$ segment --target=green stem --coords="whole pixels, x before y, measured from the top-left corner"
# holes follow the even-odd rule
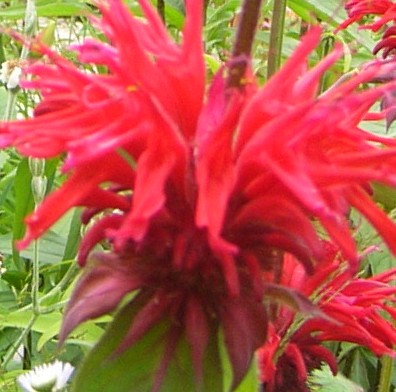
[[[35,240],[34,243],[34,252],[32,264],[32,306],[33,314],[38,315],[40,314],[39,288],[39,240]]]
[[[6,59],[6,58],[4,50],[4,44],[3,40],[4,34],[2,33],[0,33],[0,64],[7,60]]]
[[[206,26],[207,16],[207,12],[209,4],[209,0],[205,0],[204,3],[204,16],[203,25]]]
[[[4,357],[2,365],[3,370],[4,369],[8,363],[14,356],[18,349],[24,341],[25,339],[28,335],[36,320],[38,316],[34,314],[33,314],[31,318],[28,323],[28,324],[8,351]]]
[[[40,309],[40,313],[41,315],[46,314],[48,314],[63,308],[68,304],[69,300],[63,300],[65,301],[60,301],[52,305],[48,306],[44,307],[46,308],[41,307]]]
[[[379,384],[377,391],[378,392],[389,392],[391,389],[392,382],[393,364],[394,359],[388,356],[383,356],[380,361],[381,363],[380,379]]]
[[[4,121],[8,121],[14,118],[14,112],[17,94],[17,92],[9,90],[7,92],[6,106],[3,118]]]
[[[40,310],[40,314],[47,313],[48,313],[48,311],[49,307],[43,307],[41,304],[45,301],[58,294],[67,286],[70,280],[74,275],[77,269],[77,265],[73,264],[71,266],[60,281],[59,282],[53,289],[39,299]],[[33,304],[29,304],[19,309],[20,312],[24,312],[33,309]]]
[[[37,16],[35,0],[27,0],[26,5],[24,23],[24,35],[26,39],[33,37],[36,28]],[[23,45],[20,57],[20,60],[26,60],[30,50],[29,45]]]
[[[268,57],[267,76],[268,80],[279,68],[281,63],[281,58],[283,38],[287,0],[274,0],[273,11],[271,22],[270,39]]]
[[[242,6],[242,10],[234,44],[232,54],[232,60],[229,69],[229,75],[227,83],[228,87],[235,88],[242,88],[244,84],[243,81],[244,76],[248,62],[248,58],[250,57],[256,30],[260,14],[261,4],[261,0],[244,0]]]

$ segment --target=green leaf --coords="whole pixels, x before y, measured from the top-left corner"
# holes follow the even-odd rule
[[[308,22],[312,22],[312,15],[316,15],[320,20],[328,23],[335,27],[344,21],[347,17],[346,13],[340,5],[340,0],[289,0],[288,5],[295,13]],[[339,33],[339,34],[343,34],[356,41],[369,52],[371,52],[375,44],[369,33],[366,31],[359,30],[356,26],[351,25],[346,30]]]
[[[392,210],[396,208],[396,189],[386,185],[378,183],[374,183],[376,184],[373,184],[374,196],[374,200],[379,203],[383,205],[387,211],[388,211]]]
[[[315,392],[363,392],[363,388],[344,377],[340,372],[335,377],[328,366],[324,366],[320,369],[314,370],[308,378],[308,384],[310,391]]]
[[[80,210],[76,209],[73,213],[70,223],[69,231],[63,257],[63,260],[69,260],[74,259],[77,253],[79,243],[81,235],[81,220],[80,218],[81,214]]]
[[[85,11],[90,10],[87,6],[85,1],[71,0],[38,0],[36,4],[36,8],[38,16],[43,17],[55,17],[64,16],[62,17],[75,16],[81,14]],[[9,19],[23,19],[25,15],[26,7],[25,2],[0,8],[0,16]]]
[[[183,14],[180,10],[175,7],[171,6],[167,4],[165,8],[165,18],[167,25],[169,25],[175,27],[180,31],[183,27],[184,23],[184,19],[185,19]]]
[[[41,351],[44,345],[58,334],[61,326],[61,319],[56,322],[48,325],[46,331],[43,332],[37,343],[37,351]]]
[[[3,119],[4,117],[6,107],[7,97],[7,91],[4,87],[0,87],[0,119]]]
[[[6,282],[12,287],[18,290],[19,292],[24,286],[26,281],[27,275],[25,272],[16,270],[8,270],[3,274],[1,275],[1,279]],[[0,293],[4,293],[4,291],[1,291]],[[10,241],[7,242],[10,243]],[[1,249],[1,244],[0,247]]]
[[[14,183],[15,195],[15,210],[12,240],[13,242],[23,237],[25,230],[24,218],[34,209],[34,202],[31,189],[31,181],[32,177],[30,172],[27,158],[24,158],[19,164],[17,170]],[[13,251],[14,262],[19,266],[19,253],[14,246]]]
[[[371,352],[367,349],[357,346],[356,346],[354,350],[349,353],[347,358],[344,360],[345,364],[343,371],[346,376],[352,381],[356,383],[361,386],[364,391],[374,390],[378,380],[377,367],[376,365],[377,361]]]
[[[72,390],[74,392],[114,392],[114,386],[117,385],[117,392],[149,392],[153,389],[154,378],[163,357],[167,342],[167,334],[171,325],[171,321],[167,319],[155,326],[137,342],[121,354],[115,356],[114,351],[118,346],[130,326],[135,314],[139,310],[133,302],[123,308],[118,314],[100,341],[87,357],[78,372]],[[212,337],[204,364],[204,375],[202,388],[198,389],[195,379],[188,345],[185,339],[181,338],[167,370],[163,383],[160,389],[161,392],[180,392],[201,390],[207,392],[216,392],[222,390],[222,382],[217,344],[217,338]]]
[[[253,361],[252,365],[249,370],[249,371],[235,392],[247,392],[258,391],[259,389],[259,381],[257,369],[255,361]]]
[[[69,212],[64,216],[45,234],[40,239],[40,248],[39,257],[40,263],[47,264],[54,264],[67,259],[73,259],[76,253],[79,237],[79,229],[80,225],[78,215],[78,213]],[[7,234],[0,237],[0,249],[4,255],[9,255],[13,252],[11,235]],[[33,243],[28,247],[20,252],[20,256],[32,260],[34,255]]]
[[[231,389],[233,377],[232,372],[232,368],[226,348],[224,342],[224,337],[221,331],[219,340],[220,348],[220,352],[221,366],[223,370],[223,378],[224,382],[222,392],[229,392]],[[259,390],[259,381],[256,363],[257,362],[253,361],[247,374],[242,381],[235,391],[236,392],[251,392]]]
[[[100,326],[95,324],[100,320],[91,320],[82,324],[76,328],[73,332],[71,337],[67,339],[67,344],[75,344],[80,347],[87,346],[91,348],[97,343],[104,333],[104,329]],[[106,322],[109,320],[103,316],[100,321]]]
[[[32,316],[31,311],[16,311],[6,314],[0,314],[0,325],[7,327],[13,327],[23,329],[25,328]],[[31,330],[38,332],[43,333],[47,331],[48,326],[59,322],[62,318],[62,314],[59,312],[52,312],[54,313],[44,314],[40,315],[35,322]]]

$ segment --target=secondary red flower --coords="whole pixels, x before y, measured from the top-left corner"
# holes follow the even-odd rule
[[[366,17],[374,15],[378,17],[371,23],[365,23],[361,24],[360,28],[376,31],[390,22],[393,22],[393,26],[387,27],[380,42],[374,47],[373,52],[375,54],[382,50],[382,56],[385,58],[393,54],[396,47],[395,30],[394,22],[396,21],[396,5],[394,2],[387,0],[351,0],[346,2],[345,7],[349,17],[337,28],[337,31],[347,28],[351,24],[355,22],[359,22]]]
[[[309,276],[291,255],[285,255],[282,284],[293,288],[312,299],[324,313],[333,320],[320,318],[300,319],[289,309],[282,307],[270,326],[268,342],[257,352],[259,362],[260,378],[267,392],[277,392],[289,390],[308,392],[306,384],[308,372],[320,367],[323,362],[328,363],[333,372],[337,373],[337,362],[332,352],[321,343],[328,341],[351,342],[368,348],[378,355],[395,355],[393,348],[396,343],[396,329],[393,322],[387,320],[384,314],[388,313],[391,319],[395,318],[394,304],[396,300],[396,287],[389,282],[396,280],[396,268],[367,279],[351,276],[341,258],[330,248],[327,261],[320,265],[313,275]]]
[[[381,16],[380,21],[375,23],[362,26],[364,28],[369,28],[375,31],[381,27],[388,22],[396,19],[396,6],[394,2],[390,0],[348,0],[345,5],[345,9],[348,15],[348,19],[340,25],[338,29],[344,29],[354,22],[359,22],[365,17],[371,15],[377,15]]]
[[[348,211],[353,206],[375,226],[392,250],[396,250],[396,227],[370,198],[370,182],[377,181],[396,186],[396,141],[371,135],[357,127],[373,103],[395,87],[392,83],[367,91],[356,92],[357,88],[395,65],[391,63],[371,66],[354,78],[319,97],[316,93],[323,73],[343,54],[340,46],[312,70],[307,70],[307,59],[320,40],[320,29],[312,30],[282,69],[262,88],[247,71],[245,88],[232,89],[227,86],[227,65],[215,76],[206,94],[205,71],[201,39],[202,1],[187,0],[187,16],[180,45],[174,42],[147,1],[139,1],[146,20],[132,16],[120,0],[110,0],[98,3],[103,18],[94,21],[107,37],[107,43],[90,40],[76,48],[81,62],[105,66],[109,72],[102,74],[90,74],[43,47],[49,62],[32,65],[28,71],[34,78],[24,86],[39,89],[43,99],[30,120],[5,123],[0,126],[0,141],[4,146],[13,145],[24,154],[43,157],[65,154],[64,171],[71,175],[62,187],[49,196],[27,221],[28,229],[22,247],[42,234],[72,206],[85,206],[84,223],[96,215],[97,221],[87,233],[80,247],[79,261],[86,269],[71,298],[61,333],[61,341],[81,322],[115,310],[125,295],[136,290],[140,292],[126,306],[137,310],[119,350],[126,350],[159,323],[166,320],[167,329],[164,336],[167,346],[154,383],[155,389],[159,386],[181,338],[189,343],[197,377],[201,379],[204,356],[211,337],[222,328],[234,375],[234,387],[240,382],[250,365],[254,351],[265,342],[268,314],[262,303],[264,297],[283,298],[299,310],[313,310],[304,297],[283,286],[264,280],[263,271],[280,271],[283,251],[293,253],[309,272],[325,258],[325,248],[317,230],[319,226],[355,270],[358,262],[356,247],[349,228]],[[109,251],[91,255],[92,247],[104,240]],[[247,61],[241,57],[230,61]]]

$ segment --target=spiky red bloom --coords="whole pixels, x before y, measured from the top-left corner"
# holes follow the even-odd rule
[[[388,22],[396,19],[396,6],[394,2],[390,0],[348,0],[344,6],[346,11],[348,15],[348,19],[342,23],[339,27],[339,29],[344,29],[353,23],[358,22],[363,18],[370,15],[381,15],[381,20],[372,24],[362,26],[362,28],[369,28],[375,31],[381,27]]]
[[[147,1],[139,0],[146,21],[133,17],[119,0],[98,3],[103,16],[96,23],[110,43],[88,40],[76,49],[81,62],[106,66],[109,72],[99,75],[86,72],[52,52],[44,49],[51,64],[33,64],[28,71],[35,77],[24,85],[40,90],[43,98],[33,119],[1,124],[0,141],[4,146],[13,145],[24,154],[48,158],[64,152],[66,156],[64,171],[71,175],[64,185],[47,198],[34,214],[27,219],[28,229],[21,247],[43,234],[61,215],[74,206],[88,207],[83,222],[100,212],[105,212],[87,233],[80,247],[79,262],[84,267],[88,256],[90,261],[73,294],[66,313],[61,336],[61,341],[81,322],[114,311],[128,292],[140,290],[129,305],[139,308],[119,349],[125,349],[136,342],[161,320],[167,319],[169,326],[164,337],[168,344],[155,386],[159,385],[180,337],[188,339],[198,379],[210,335],[222,328],[234,374],[234,386],[238,384],[248,369],[255,350],[263,344],[266,336],[267,312],[262,303],[264,296],[280,297],[302,309],[310,307],[303,297],[284,287],[264,281],[262,271],[280,271],[283,250],[294,254],[309,272],[325,256],[324,246],[316,230],[319,224],[355,270],[358,259],[347,216],[351,206],[361,212],[378,230],[392,250],[396,250],[396,227],[370,198],[370,181],[396,185],[396,141],[371,135],[357,126],[375,101],[395,86],[390,84],[363,92],[356,92],[357,87],[383,72],[381,65],[369,67],[359,75],[317,98],[316,92],[323,73],[343,54],[340,46],[312,70],[307,70],[307,58],[319,42],[320,29],[312,30],[282,69],[262,88],[247,74],[244,89],[227,88],[226,66],[215,77],[207,93],[201,38],[202,1],[187,0],[187,15],[181,45],[174,43]],[[102,240],[108,241],[109,251],[89,257],[92,248]]]
[[[268,341],[257,353],[259,361],[260,378],[267,392],[279,392],[288,390],[308,392],[306,384],[308,372],[320,367],[323,362],[328,363],[333,372],[337,373],[337,362],[332,352],[321,344],[326,341],[351,342],[368,348],[377,355],[395,355],[396,335],[394,304],[396,300],[396,287],[389,282],[396,280],[396,268],[366,279],[351,276],[344,262],[336,254],[333,249],[329,249],[329,260],[321,264],[312,276],[308,276],[292,255],[285,255],[282,284],[295,289],[315,302],[325,315],[330,316],[331,320],[312,318],[296,322],[296,315],[283,306],[270,326]]]
[[[349,17],[337,28],[337,31],[347,28],[352,23],[361,21],[361,19],[367,16],[375,15],[380,17],[372,23],[365,23],[360,26],[360,28],[376,31],[388,23],[396,21],[396,5],[394,2],[387,0],[351,0],[346,2],[345,7]],[[375,54],[382,50],[382,56],[385,58],[394,53],[396,46],[396,41],[395,34],[396,26],[392,25],[386,29],[380,42],[374,47],[373,52]]]

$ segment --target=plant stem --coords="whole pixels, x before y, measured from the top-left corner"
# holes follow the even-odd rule
[[[38,316],[34,314],[33,314],[28,323],[28,324],[22,332],[14,343],[11,348],[6,354],[4,357],[2,364],[2,368],[4,369],[8,363],[14,356],[18,349],[25,339],[29,333],[35,322]]]
[[[163,21],[165,22],[165,0],[157,0],[157,11]]]
[[[242,6],[242,10],[234,44],[232,52],[232,56],[229,69],[229,75],[227,83],[228,87],[235,88],[239,88],[243,87],[243,79],[246,69],[249,57],[250,57],[257,25],[260,14],[261,0],[244,0]]]
[[[269,49],[268,56],[267,77],[268,79],[279,69],[281,61],[281,57],[283,38],[283,34],[285,19],[287,0],[274,0],[273,11],[271,22],[270,39]]]
[[[39,241],[35,239],[34,244],[34,251],[32,267],[32,306],[33,314],[35,315],[39,315],[40,313],[39,290]]]
[[[8,90],[7,93],[6,106],[3,118],[4,121],[8,121],[14,118],[14,111],[16,100],[17,94],[18,93],[10,90]]]
[[[388,356],[384,356],[380,359],[381,365],[380,378],[378,387],[377,392],[389,392],[391,389],[392,382],[393,364],[394,359]]]
[[[204,18],[203,23],[204,27],[206,25],[207,17],[207,11],[209,4],[209,0],[205,0],[204,3]]]
[[[52,288],[53,289],[39,299],[40,307],[40,314],[48,313],[48,311],[49,307],[45,307],[41,306],[41,303],[46,300],[58,294],[66,287],[70,280],[74,275],[78,268],[75,264],[72,264],[68,270],[56,286]],[[19,311],[24,312],[28,310],[33,309],[33,304],[31,303],[19,309]]]

